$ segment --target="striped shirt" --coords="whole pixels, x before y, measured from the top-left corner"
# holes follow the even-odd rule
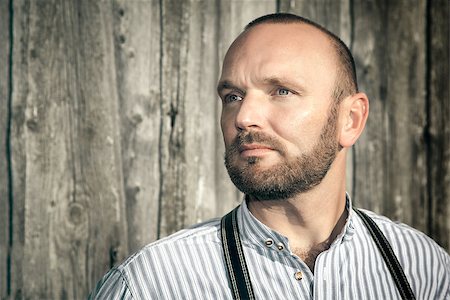
[[[257,299],[400,299],[399,293],[384,261],[366,228],[359,217],[351,208],[351,201],[346,202],[349,216],[343,230],[327,250],[318,255],[316,260],[313,274],[302,260],[290,251],[288,239],[258,221],[249,211],[244,200],[238,211],[238,223],[245,255],[254,291]],[[150,244],[107,273],[90,296],[90,299],[232,299],[223,253],[220,236],[220,219],[213,219]],[[389,241],[402,266],[417,299],[450,299],[450,256],[432,240],[424,234],[406,225],[393,222],[372,212],[364,210],[378,225]]]

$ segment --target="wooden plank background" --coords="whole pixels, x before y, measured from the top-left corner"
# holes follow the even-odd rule
[[[9,65],[11,40],[10,31],[10,21],[9,6],[6,1],[0,1],[0,80],[0,170],[0,296],[2,299],[6,297],[8,289],[10,260],[10,245],[11,240],[10,233],[10,197],[9,193],[10,189],[10,173],[8,159],[10,155],[9,148],[9,123],[10,103],[9,99],[10,81],[10,63]]]
[[[348,163],[348,187],[356,205],[368,208],[409,224],[433,237],[443,247],[450,251],[450,129],[449,68],[449,2],[445,0],[373,0],[369,1],[351,0],[245,0],[114,0],[110,1],[0,0],[0,267],[0,299],[80,299],[85,297],[99,278],[111,267],[147,243],[194,223],[221,215],[239,203],[241,197],[229,180],[223,165],[223,145],[218,119],[220,107],[215,87],[224,54],[229,45],[246,24],[257,16],[277,11],[297,13],[317,21],[339,35],[352,49],[357,65],[360,89],[368,93],[371,103],[371,112],[366,131],[351,153]]]

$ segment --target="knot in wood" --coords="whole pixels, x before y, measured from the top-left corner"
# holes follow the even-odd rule
[[[171,127],[173,128],[175,125],[176,118],[178,114],[178,110],[174,107],[172,103],[171,104],[170,109],[168,113],[166,114],[170,116],[171,122]]]
[[[39,131],[39,126],[38,121],[34,118],[32,118],[26,121],[26,125],[29,130],[33,132],[35,132]]]
[[[84,216],[84,210],[85,210],[83,206],[77,203],[73,203],[69,205],[69,220],[72,224],[77,225],[81,224],[83,222]]]
[[[141,114],[140,113],[136,113],[132,115],[131,120],[132,124],[135,126],[142,122],[143,120],[143,118]]]

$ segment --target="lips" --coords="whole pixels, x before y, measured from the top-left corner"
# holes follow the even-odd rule
[[[239,151],[241,155],[242,156],[246,157],[253,156],[260,156],[272,151],[276,150],[269,146],[258,144],[244,144],[239,147]]]
[[[275,150],[272,147],[259,144],[244,144],[240,146],[240,152],[249,150],[264,149],[271,150]]]

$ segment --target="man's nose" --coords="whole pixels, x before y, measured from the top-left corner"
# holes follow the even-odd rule
[[[247,93],[242,101],[235,119],[236,128],[239,130],[243,130],[254,129],[262,128],[264,123],[264,114],[265,106],[264,99],[264,95],[259,95],[258,93],[248,92]]]

